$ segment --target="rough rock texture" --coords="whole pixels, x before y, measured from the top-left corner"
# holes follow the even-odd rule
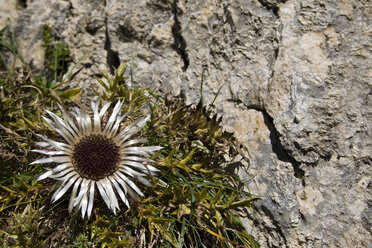
[[[252,231],[262,247],[372,247],[372,64],[372,3],[367,0],[191,0],[95,0],[91,1],[75,0],[26,0],[26,9],[18,8],[18,18],[13,22],[20,46],[35,68],[42,66],[41,25],[45,23],[51,25],[55,36],[69,45],[75,63],[85,56],[82,62],[86,67],[74,82],[85,87],[88,95],[90,86],[98,87],[92,77],[99,69],[114,68],[121,62],[133,59],[135,80],[161,92],[169,92],[175,95],[183,94],[189,103],[196,103],[200,96],[200,81],[205,71],[204,99],[209,104],[221,86],[221,91],[215,103],[215,111],[222,115],[225,129],[235,132],[236,137],[246,148],[249,167],[238,172],[243,178],[247,178],[252,192],[263,197],[257,202]]]
[[[26,7],[25,4],[23,4],[16,0],[0,0],[0,28],[2,28],[7,25],[11,23],[17,17],[18,11],[18,10]]]

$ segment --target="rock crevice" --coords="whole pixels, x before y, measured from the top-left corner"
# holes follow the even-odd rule
[[[118,55],[115,51],[112,50],[111,45],[110,37],[109,32],[107,25],[107,18],[105,18],[105,36],[104,49],[106,50],[107,54],[107,64],[110,70],[111,74],[114,74],[115,69],[119,67],[120,63],[120,59]]]
[[[187,45],[185,40],[182,34],[182,27],[179,20],[180,11],[178,7],[178,1],[180,0],[173,0],[172,9],[173,16],[174,20],[174,23],[172,27],[172,32],[174,41],[172,46],[176,51],[182,59],[183,63],[183,71],[186,71],[189,65],[189,59],[187,51]]]

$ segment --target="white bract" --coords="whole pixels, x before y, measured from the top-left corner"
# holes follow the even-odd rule
[[[41,180],[51,178],[60,181],[62,185],[53,193],[52,202],[57,201],[72,187],[69,205],[69,213],[75,207],[81,208],[82,218],[86,215],[89,219],[92,212],[95,192],[97,188],[105,203],[115,213],[120,208],[116,194],[118,194],[125,205],[129,208],[128,195],[134,198],[144,195],[134,182],[140,182],[145,185],[152,186],[145,176],[156,174],[159,170],[148,164],[154,162],[149,157],[150,153],[162,148],[158,146],[133,146],[146,142],[144,138],[133,138],[146,124],[150,116],[140,118],[123,128],[122,123],[129,113],[122,115],[121,110],[123,102],[118,101],[112,110],[111,115],[107,116],[110,103],[105,103],[99,111],[99,102],[92,102],[93,118],[83,109],[76,108],[69,114],[60,106],[63,118],[58,117],[55,113],[47,111],[51,119],[43,117],[50,127],[54,129],[66,141],[63,143],[52,140],[42,135],[37,135],[44,141],[35,143],[42,149],[31,150],[48,156],[49,157],[38,159],[30,164],[57,163],[56,167],[48,170],[37,179]],[[107,119],[106,125],[102,122]]]

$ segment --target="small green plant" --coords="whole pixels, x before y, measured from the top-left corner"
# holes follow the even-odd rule
[[[2,246],[31,247],[238,247],[257,247],[257,243],[245,229],[240,219],[243,215],[247,215],[256,198],[248,192],[242,181],[228,170],[228,160],[238,154],[232,134],[224,132],[220,125],[220,121],[201,100],[197,106],[187,106],[181,98],[161,97],[150,89],[137,87],[133,80],[128,87],[128,78],[123,75],[126,69],[125,63],[119,66],[113,76],[104,73],[97,80],[103,88],[95,93],[103,101],[112,102],[123,101],[122,113],[131,112],[124,124],[131,123],[146,112],[151,114],[150,120],[140,133],[147,138],[146,146],[163,146],[153,157],[160,172],[148,178],[154,187],[140,187],[145,196],[139,199],[129,198],[131,208],[127,209],[122,203],[120,211],[115,215],[107,209],[103,200],[96,198],[91,220],[81,219],[80,213],[74,212],[66,219],[69,198],[63,197],[55,203],[50,203],[51,192],[55,189],[53,180],[38,182],[34,181],[43,170],[40,165],[28,165],[36,157],[29,152],[35,141],[39,141],[35,134],[35,130],[52,138],[57,137],[55,132],[49,130],[41,117],[44,110],[56,111],[57,115],[62,115],[56,108],[57,101],[67,109],[79,98],[81,90],[66,88],[68,81],[62,77],[68,71],[66,66],[69,61],[67,46],[53,42],[51,26],[43,26],[43,31],[45,54],[45,70],[42,74],[32,73],[16,47],[14,36],[7,27],[0,31],[0,55],[2,62],[0,69],[0,138],[0,237]],[[17,70],[13,64],[9,65],[6,58],[11,55],[23,62],[23,67]]]
[[[125,63],[116,70],[114,78],[104,74],[104,81],[99,79],[100,84],[104,87],[103,93],[97,93],[103,100],[114,101],[120,99],[125,100],[124,111],[133,111],[133,115],[141,115],[141,109],[148,107],[152,113],[151,122],[146,128],[145,132],[149,145],[158,145],[163,147],[159,155],[158,165],[161,169],[160,177],[153,177],[154,188],[145,190],[145,198],[134,208],[127,212],[125,219],[132,219],[132,226],[138,227],[132,232],[144,231],[146,246],[161,247],[166,244],[176,247],[253,247],[257,245],[254,240],[246,231],[238,216],[252,206],[255,199],[249,192],[245,191],[244,186],[237,176],[229,174],[225,168],[226,164],[226,157],[237,155],[232,134],[223,132],[219,120],[215,115],[211,118],[212,113],[203,105],[202,101],[195,107],[185,105],[182,99],[166,100],[155,94],[152,90],[126,86],[127,77],[124,77]]]
[[[49,132],[41,117],[41,111],[45,109],[54,110],[58,101],[62,104],[78,99],[81,90],[71,89],[67,87],[61,88],[67,81],[60,83],[53,80],[61,78],[66,72],[67,55],[54,51],[61,48],[55,47],[52,37],[48,40],[48,45],[54,55],[53,59],[56,66],[53,74],[48,74],[44,70],[39,73],[32,71],[17,47],[15,36],[10,27],[5,27],[0,32],[0,164],[0,230],[0,238],[4,245],[16,245],[24,247],[44,247],[41,237],[45,234],[41,231],[37,232],[31,232],[32,225],[38,225],[43,222],[43,218],[40,214],[44,213],[41,208],[46,200],[45,187],[35,180],[42,170],[39,166],[29,166],[29,162],[36,156],[29,152],[33,144],[37,140],[35,129]],[[39,84],[40,80],[46,83]]]
[[[21,213],[12,213],[13,217],[9,218],[8,227],[2,231],[9,239],[9,243],[15,246],[20,247],[44,247],[45,241],[39,239],[40,236],[44,234],[44,231],[41,225],[42,221],[39,211],[33,208],[32,204],[28,204]]]

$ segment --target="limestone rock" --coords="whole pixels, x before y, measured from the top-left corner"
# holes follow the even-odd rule
[[[372,93],[372,45],[372,4],[367,0],[310,0],[146,0],[128,1],[36,0],[27,2],[27,8],[18,10],[14,25],[19,43],[29,61],[37,68],[42,66],[40,44],[41,24],[50,24],[56,37],[69,45],[72,59],[77,63],[82,57],[85,68],[73,82],[85,87],[87,95],[92,87],[98,87],[92,76],[102,69],[112,69],[122,61],[130,61],[133,56],[134,77],[139,84],[148,86],[160,92],[169,92],[175,95],[183,94],[189,103],[197,103],[200,97],[200,86],[203,70],[205,74],[203,93],[206,104],[210,104],[221,87],[220,93],[214,105],[215,111],[223,116],[224,128],[234,132],[236,137],[245,147],[249,165],[237,173],[246,179],[252,192],[263,197],[256,205],[252,231],[262,247],[370,247],[372,243]]]
[[[17,16],[19,8],[20,9],[26,7],[26,6],[19,3],[19,1],[15,0],[0,0],[0,28],[2,28],[7,25],[11,23]]]

